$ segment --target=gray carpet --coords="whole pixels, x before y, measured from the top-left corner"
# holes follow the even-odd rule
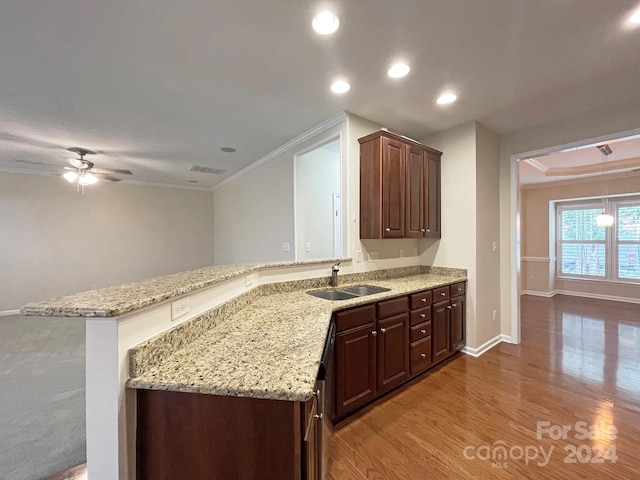
[[[0,480],[36,480],[85,462],[85,328],[83,319],[11,316],[0,318]]]

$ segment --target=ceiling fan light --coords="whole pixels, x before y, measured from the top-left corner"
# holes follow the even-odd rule
[[[598,227],[610,227],[612,226],[614,222],[614,218],[610,215],[603,211],[601,214],[596,217],[596,223]]]
[[[98,179],[94,174],[90,173],[83,173],[79,175],[78,183],[83,186],[88,185],[92,185],[98,182]]]
[[[71,183],[75,182],[78,176],[77,172],[73,171],[70,171],[63,174],[63,178],[70,183]]]

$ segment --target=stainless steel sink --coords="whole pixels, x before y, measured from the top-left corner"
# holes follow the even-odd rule
[[[308,294],[321,298],[334,301],[351,299],[383,292],[391,290],[388,288],[365,285],[360,285],[358,286],[346,287],[338,289],[317,290],[308,292]]]
[[[354,294],[338,290],[317,290],[308,292],[311,295],[328,300],[343,300],[356,298],[359,296]]]
[[[365,296],[383,292],[391,290],[388,288],[380,287],[368,285],[360,285],[356,286],[346,287],[340,289],[340,291],[347,292],[359,296]]]

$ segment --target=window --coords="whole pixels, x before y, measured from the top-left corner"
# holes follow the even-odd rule
[[[600,279],[613,281],[636,282],[640,280],[640,199],[609,199],[609,209],[615,220],[614,226],[609,228],[596,226],[596,218],[602,211],[602,204],[598,202],[580,202],[557,204],[557,249],[558,255],[557,272],[558,276]]]

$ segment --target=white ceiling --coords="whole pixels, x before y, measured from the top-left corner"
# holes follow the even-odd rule
[[[605,143],[611,150],[610,154],[603,156],[597,145],[586,145],[557,152],[544,156],[528,159],[524,159],[520,162],[519,179],[521,184],[526,185],[581,179],[606,175],[623,174],[640,176],[640,137],[635,137],[612,140]]]
[[[4,0],[0,17],[0,170],[59,174],[67,156],[64,147],[80,146],[101,152],[90,159],[99,167],[131,169],[135,180],[157,184],[211,186],[342,110],[350,111],[415,139],[475,119],[501,134],[640,98],[640,28],[631,28],[625,21],[639,5],[638,0],[428,0],[257,1],[253,0],[176,2],[172,0],[116,2],[100,0]],[[331,37],[321,37],[309,28],[313,14],[330,4],[341,18],[341,28]],[[408,78],[389,80],[385,71],[396,58],[404,58],[413,66]],[[329,83],[341,74],[353,85],[348,93],[339,97],[330,92]],[[435,105],[435,98],[446,87],[458,91],[458,103],[445,107]],[[224,175],[215,176],[187,171],[191,163],[228,170]],[[220,147],[235,146],[237,153],[223,153]]]

